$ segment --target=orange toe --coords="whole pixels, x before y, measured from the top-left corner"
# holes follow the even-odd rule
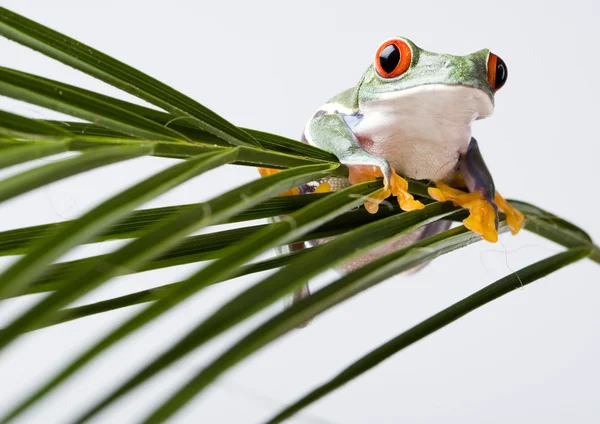
[[[265,176],[269,175],[274,174],[281,171],[279,169],[265,168],[258,168],[258,170],[261,176]]]
[[[403,178],[398,175],[392,167],[392,176],[390,180],[390,184],[391,194],[396,196],[401,209],[405,211],[419,210],[424,208],[424,205],[419,201],[414,199],[413,195],[408,192],[408,182]]]
[[[496,243],[498,239],[498,233],[495,225],[496,213],[494,207],[487,201],[482,199],[480,200],[473,201],[465,205],[470,211],[469,217],[463,221],[465,227],[479,234],[487,241]]]
[[[408,191],[408,182],[403,178],[396,174],[395,170],[392,169],[392,175],[388,182],[389,186],[384,188],[373,195],[369,199],[365,204],[365,208],[371,213],[377,213],[379,206],[383,200],[392,195],[397,197],[398,202],[402,210],[407,211],[425,208],[423,204],[415,199]],[[355,184],[374,180],[384,176],[379,167],[368,165],[352,165],[347,168],[349,168],[349,180],[351,184]]]
[[[496,193],[495,198],[495,202],[500,210],[506,215],[506,221],[513,235],[518,233],[524,225],[525,219],[524,214],[514,207],[509,203],[498,193]]]
[[[379,205],[387,198],[391,195],[391,190],[381,189],[370,196],[368,200],[364,204],[365,209],[370,213],[373,214],[377,213],[379,209]]]

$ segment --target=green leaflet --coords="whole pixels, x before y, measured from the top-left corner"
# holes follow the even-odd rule
[[[500,297],[566,266],[590,255],[590,249],[586,247],[580,247],[567,250],[519,270],[482,289],[415,326],[371,352],[348,367],[331,380],[315,389],[298,401],[286,408],[268,421],[268,424],[279,423],[315,401],[321,398],[377,365],[406,347],[438,330],[480,307]]]
[[[212,144],[225,145],[221,139],[192,125],[188,119],[182,119],[169,114],[125,101],[56,81],[51,81],[54,85],[79,92],[98,101],[108,103],[117,108],[123,109],[156,122],[167,127],[175,129],[180,133],[184,134],[192,140]],[[315,159],[337,162],[337,158],[332,154],[316,147],[277,135],[251,129],[241,128],[247,133],[253,136],[266,149],[309,157]],[[96,125],[72,122],[48,121],[53,124],[64,126],[64,129],[74,134],[99,135],[118,138],[122,136],[119,132],[115,132]]]
[[[262,178],[230,191],[180,214],[109,255],[98,264],[93,264],[64,284],[61,289],[46,297],[14,321],[0,333],[0,348],[4,347],[23,333],[52,321],[52,317],[59,313],[59,309],[93,289],[120,272],[120,269],[126,267],[135,269],[151,258],[165,251],[179,240],[184,235],[208,225],[219,223],[267,198],[309,181],[332,175],[339,171],[339,164],[326,164],[298,167]],[[117,341],[118,337],[113,340],[105,338],[106,342],[93,347],[79,359],[38,392],[8,415],[16,414],[56,385],[71,372],[86,364],[86,357],[94,357],[96,351],[100,352]],[[365,189],[365,184],[356,189]]]
[[[278,135],[250,129],[244,127],[243,130],[252,135],[258,140],[265,149],[275,151],[308,157],[317,160],[336,162],[339,161],[335,156],[312,145],[283,137]],[[192,140],[196,142],[227,146],[223,141],[215,137],[210,134],[200,130],[173,120],[170,115],[119,100],[102,96],[107,101],[114,101],[116,105],[126,108],[152,120],[163,124],[175,129],[179,132],[184,134]],[[55,121],[46,121],[56,125],[62,125],[70,134],[77,135],[82,134],[115,138],[121,138],[127,135],[95,125],[75,122]]]
[[[149,270],[221,257],[223,253],[221,249],[240,239],[258,231],[261,227],[254,226],[190,237],[186,239],[175,248],[147,263],[141,270]],[[397,213],[396,209],[381,208],[379,214],[371,215],[361,208],[336,218],[315,232],[310,232],[296,241],[326,237],[344,232],[350,229]],[[103,240],[140,235],[144,229],[153,224],[156,217],[160,223],[176,212],[188,209],[193,205],[187,205],[179,207],[170,207],[136,212],[137,215],[117,226],[104,237],[98,240]],[[298,208],[324,196],[315,194],[291,197],[281,197],[270,199],[264,203],[227,221],[234,222],[280,215],[292,212]],[[43,277],[35,281],[34,285],[28,289],[26,293],[36,293],[60,288],[61,281],[82,271],[89,262],[100,260],[101,257],[93,257],[54,265],[50,267]],[[547,226],[556,232],[555,240],[561,244],[561,240],[571,241],[575,235],[580,246],[588,244],[586,234],[573,231],[574,226],[542,210],[530,206],[527,215],[533,217],[531,223],[536,216],[545,216],[541,224],[528,225],[527,229],[539,231]],[[8,249],[15,235],[31,235],[33,241],[41,236],[41,231],[50,231],[52,227],[42,226],[0,233],[0,252],[5,245]],[[451,219],[459,220],[463,218],[460,213]],[[22,250],[10,253],[24,252],[28,250]],[[570,246],[569,242],[562,245]]]
[[[139,236],[153,225],[163,222],[176,214],[192,208],[193,204],[172,206],[134,211],[130,216],[110,226],[104,231],[89,242],[99,242],[110,240],[132,238]],[[306,194],[308,195],[279,197],[271,198],[228,219],[224,223],[242,222],[242,221],[272,217],[290,213],[328,194]],[[41,225],[0,232],[0,255],[8,255],[23,254],[29,252],[32,244],[66,225],[71,221],[64,222]],[[0,157],[0,161],[8,154],[4,153]],[[32,149],[32,155],[36,155],[36,150]],[[33,146],[28,146],[19,149],[28,149]]]
[[[227,248],[237,243],[242,239],[250,236],[266,228],[266,224],[189,237],[185,238],[176,246],[153,259],[137,269],[120,269],[118,275],[125,275],[137,272],[141,272],[220,258],[227,254]],[[91,266],[98,265],[106,260],[107,255],[99,255],[72,261],[59,263],[48,267],[44,275],[34,280],[29,288],[21,294],[37,293],[58,290],[64,285],[64,281],[73,278]],[[352,227],[325,224],[323,227],[296,238],[292,242],[311,240],[333,236],[352,229]],[[286,244],[286,242],[281,242],[276,245]]]
[[[63,309],[54,316],[51,321],[44,323],[43,327],[33,328],[31,331],[41,328],[58,324],[97,314],[114,310],[138,304],[154,301],[164,298],[173,289],[183,282],[176,282],[130,294],[106,300],[71,308]],[[306,254],[309,250],[301,250],[244,266],[236,273],[227,279],[231,279],[250,274],[280,267],[286,265],[299,256]],[[222,282],[216,280],[214,284]],[[318,245],[313,249],[319,249]]]
[[[74,247],[89,240],[111,224],[129,213],[136,207],[195,176],[226,163],[231,158],[235,155],[236,151],[224,151],[226,152],[207,153],[177,164],[141,182],[109,199],[79,218],[70,222],[62,228],[40,241],[29,254],[23,257],[0,275],[0,298],[10,297],[22,292],[23,288],[46,270],[47,266]]]
[[[367,249],[388,239],[444,217],[456,211],[456,208],[448,204],[434,203],[421,210],[398,215],[364,226],[338,237],[322,246],[318,251],[307,253],[278,272],[255,285],[228,302],[208,318],[197,326],[179,341],[80,417],[78,422],[87,420],[129,391],[202,344],[210,340],[305,283],[312,277],[338,264],[342,261],[356,256]],[[222,277],[231,271],[226,268],[231,262],[236,263],[236,258],[244,251],[249,251],[272,239],[272,235],[265,231],[263,238],[260,233],[246,243],[231,248],[230,254],[215,262],[187,280],[189,291],[194,289],[194,285],[202,287]],[[148,318],[154,317],[175,302],[168,297],[179,300],[186,292],[182,294],[173,293],[149,306],[148,310],[158,310],[153,314],[148,313]],[[321,201],[309,206],[290,216],[290,221],[297,225],[302,222],[300,214],[307,209],[324,205],[329,206],[329,202]]]
[[[583,246],[589,247],[592,251],[590,259],[600,264],[600,248],[594,244],[589,235],[581,229],[569,222],[535,206],[524,202],[511,200],[515,207],[522,211],[526,216],[525,228],[528,230],[568,248],[572,247]]]
[[[33,143],[25,145],[18,144],[0,149],[0,169],[6,168],[15,165],[64,152],[68,151],[68,146],[66,142],[54,142],[50,143]]]
[[[176,246],[157,256],[137,270],[131,269],[121,269],[119,276],[134,272],[140,272],[223,257],[227,252],[226,248],[253,234],[264,229],[268,225],[256,225],[188,237],[180,241]],[[106,255],[100,255],[72,261],[58,263],[50,266],[44,274],[33,282],[27,293],[34,293],[55,290],[60,288],[65,280],[73,278],[88,267],[106,260]],[[390,215],[383,207],[380,215],[371,215],[363,209],[348,212],[328,222],[316,229],[299,236],[293,242],[319,239],[336,235],[347,231],[369,222],[373,222],[382,216]]]
[[[74,157],[52,162],[7,178],[0,182],[0,202],[2,202],[32,190],[65,178],[103,166],[138,157],[151,154],[154,146],[140,143],[119,149],[109,148],[104,148],[92,149]]]
[[[188,263],[193,261],[222,257],[222,250],[212,253],[216,249],[220,249],[260,229],[260,226],[213,233],[189,238],[188,242],[172,250],[171,253],[148,263],[143,269],[147,270],[178,263]],[[558,243],[566,246],[575,236],[581,245],[587,245],[588,236],[572,224],[529,204],[524,210],[530,220],[527,228],[539,232],[547,226],[554,232],[562,231],[554,237]],[[287,214],[326,195],[315,194],[291,197],[280,197],[269,200],[233,218],[228,222],[236,222],[248,219],[261,218]],[[362,209],[348,212],[324,225],[316,233],[310,232],[297,240],[307,240],[335,235],[364,224],[397,213],[396,209],[381,208],[377,215],[368,214]],[[165,294],[165,289],[159,287],[115,299],[84,306],[66,314],[64,316],[78,317],[101,311],[111,310],[113,304],[120,308],[136,303],[156,300],[157,296]],[[50,272],[31,289],[31,293],[54,290],[60,286],[60,281],[70,274],[77,273],[88,259],[53,265],[55,271]],[[290,257],[284,256],[264,261],[260,264],[249,265],[247,270],[242,270],[241,275],[287,264]],[[157,216],[162,217],[164,212],[168,216],[176,211],[189,208],[191,204],[180,207],[159,208],[155,210],[139,211],[141,220]],[[461,213],[448,218],[458,220],[462,219]],[[539,224],[535,222],[536,217],[544,217]],[[522,202],[512,201],[521,208]],[[592,245],[592,250],[597,252],[598,248]],[[0,245],[3,238],[0,232]],[[128,222],[123,223],[128,228]],[[121,229],[116,226],[115,231]]]
[[[85,95],[110,104],[118,108],[125,109],[133,113],[174,129],[193,140],[207,143],[224,145],[221,139],[192,125],[188,119],[182,119],[163,112],[83,89],[59,82],[53,81],[55,85],[69,89],[75,89]],[[243,128],[241,129],[253,136],[266,149],[296,154],[321,160],[338,162],[337,158],[332,154],[316,147],[277,135],[251,129]],[[51,122],[64,125],[66,130],[75,134],[92,134],[116,137],[120,137],[119,133],[111,132],[98,126],[73,122]]]
[[[269,343],[282,336],[318,314],[392,276],[444,254],[477,241],[481,238],[463,227],[459,227],[428,238],[408,247],[389,254],[344,276],[268,320],[231,347],[198,373],[150,415],[146,422],[162,422],[177,411],[209,385],[224,372]]]
[[[323,163],[323,161],[296,155],[274,151],[265,150],[252,147],[240,146],[235,164],[257,167],[273,167],[281,169],[297,166],[312,164]],[[188,158],[209,151],[213,151],[225,148],[221,146],[212,145],[201,143],[177,141],[154,141],[155,148],[154,155],[159,157],[180,158]],[[71,150],[83,150],[92,147],[104,146],[108,145],[123,146],[139,143],[139,140],[122,138],[118,139],[101,137],[85,136],[77,136],[71,139],[69,146]]]
[[[158,140],[186,140],[187,137],[169,128],[124,109],[116,107],[108,103],[87,95],[75,87],[71,88],[57,88],[55,81],[11,69],[0,67],[0,95],[6,96],[34,104],[99,124],[106,127],[143,139]]]
[[[101,352],[121,339],[144,325],[160,314],[171,308],[206,286],[234,275],[236,271],[236,267],[255,257],[279,243],[287,242],[298,236],[320,225],[346,210],[364,202],[364,196],[380,188],[380,182],[356,185],[332,194],[325,199],[309,205],[297,212],[278,222],[228,248],[229,254],[223,258],[212,263],[167,293],[165,297],[150,305],[105,337],[76,360],[17,409],[21,410],[57,385]],[[275,175],[280,175],[287,171]]]
[[[78,298],[119,273],[122,268],[139,268],[143,263],[167,250],[186,234],[212,224],[217,223],[266,198],[311,180],[332,174],[339,165],[311,165],[291,169],[254,181],[215,198],[177,216],[116,251],[108,255],[101,261],[91,264],[79,274],[65,282],[61,289],[45,298],[11,323],[0,335],[0,350],[21,334],[43,322],[59,309]],[[234,149],[221,157],[222,163],[233,161],[238,149]]]
[[[24,117],[0,110],[0,135],[19,137],[34,135],[38,137],[42,137],[46,136],[54,138],[59,137],[69,137],[70,133],[59,125],[47,121],[30,119]]]
[[[168,111],[176,117],[186,118],[194,125],[234,145],[258,145],[258,142],[249,135],[197,102],[153,78],[88,46],[46,27],[8,10],[0,7],[0,34],[6,37],[104,81]]]

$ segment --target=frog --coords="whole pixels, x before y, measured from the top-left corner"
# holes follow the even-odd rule
[[[420,210],[425,206],[408,191],[408,179],[423,180],[431,184],[427,192],[433,199],[466,208],[470,212],[463,224],[489,242],[498,241],[499,211],[504,212],[509,230],[516,235],[524,224],[524,216],[497,192],[491,173],[486,165],[477,141],[472,135],[471,123],[492,116],[495,106],[495,94],[505,85],[508,75],[507,63],[487,48],[462,56],[426,51],[405,37],[393,37],[383,41],[378,47],[372,61],[355,86],[338,94],[317,109],[306,125],[302,135],[302,141],[332,153],[348,168],[348,178],[330,178],[303,185],[292,194],[335,191],[352,184],[383,178],[383,188],[367,199],[363,206],[371,213],[377,213],[382,202],[395,197],[402,211]],[[345,265],[347,271],[389,252],[449,228],[450,221],[438,221],[393,240]],[[299,299],[309,294],[306,288],[294,296]],[[291,250],[306,248],[298,244],[289,246]],[[262,169],[262,175],[273,171]]]

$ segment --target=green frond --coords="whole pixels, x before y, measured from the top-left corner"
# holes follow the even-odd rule
[[[278,196],[305,183],[329,177],[348,177],[348,171],[333,155],[315,147],[274,134],[238,127],[189,97],[138,70],[73,39],[0,7],[0,35],[33,49],[148,102],[161,110],[150,108],[15,69],[0,67],[0,95],[41,106],[84,121],[33,119],[0,110],[0,170],[47,157],[46,161],[0,180],[0,201],[20,202],[18,196],[60,180],[74,178],[93,169],[144,156],[177,159],[175,164],[112,196],[73,220],[0,231],[0,256],[19,256],[0,273],[0,301],[9,303],[14,298],[43,292],[0,331],[0,350],[9,348],[23,335],[55,325],[140,304],[139,310],[68,362],[11,409],[0,413],[2,422],[12,422],[108,350],[208,286],[261,271],[274,270],[193,325],[192,329],[86,410],[76,422],[88,420],[191,353],[328,270],[399,235],[441,219],[461,222],[466,212],[450,204],[435,202],[428,195],[426,182],[409,181],[409,190],[427,205],[422,211],[402,212],[396,204],[370,215],[362,206],[364,200],[382,187],[381,180],[358,184],[333,193]],[[459,226],[384,256],[343,276],[289,308],[273,316],[221,352],[147,416],[146,423],[163,422],[208,387],[225,372],[302,323],[397,274],[480,240],[479,236]],[[427,319],[368,354],[336,376],[278,414],[270,422],[279,422],[377,365],[390,356],[470,312],[523,285],[528,284],[586,257],[600,264],[600,250],[586,232],[566,220],[530,204],[514,200],[509,201],[526,215],[525,229],[562,246],[567,250],[513,273]],[[241,184],[207,201],[148,209],[137,208],[189,180],[224,165],[276,168],[282,171]],[[187,264],[203,264],[185,280],[174,283],[157,281],[152,288],[77,306],[71,304],[119,276]],[[58,262],[81,245],[122,239],[122,246],[105,254]],[[261,260],[260,255],[289,243],[336,237],[322,245]],[[218,226],[234,223],[238,227],[224,229]],[[508,230],[501,215],[500,231]],[[202,229],[210,229],[210,233],[192,234]]]

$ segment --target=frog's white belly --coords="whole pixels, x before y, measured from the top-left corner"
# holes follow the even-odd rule
[[[493,111],[493,103],[483,91],[471,87],[440,85],[427,85],[420,87],[382,95],[378,99],[360,105],[361,119],[352,129],[364,148],[371,153],[386,158],[398,174],[415,179],[437,180],[451,178],[455,172],[459,156],[466,151],[471,137],[471,122],[489,116]]]

